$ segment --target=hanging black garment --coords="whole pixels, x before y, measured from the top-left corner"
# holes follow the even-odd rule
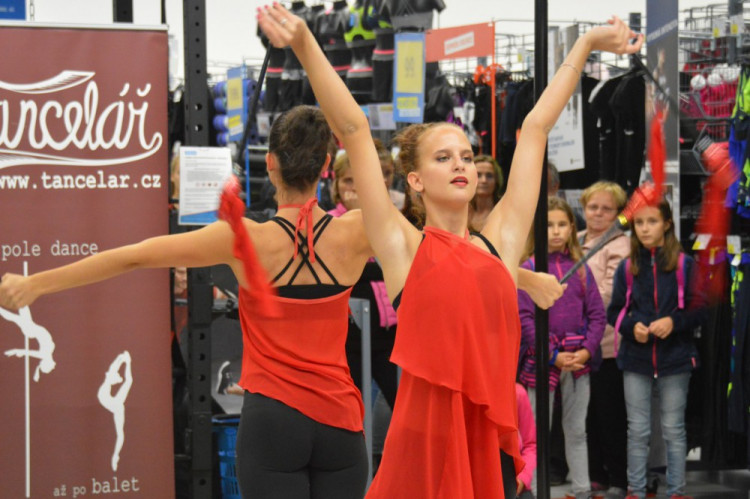
[[[597,178],[604,180],[615,181],[615,169],[617,149],[615,116],[609,104],[612,95],[625,75],[620,75],[598,83],[592,91],[589,97],[589,107],[597,120],[599,168]]]
[[[372,57],[373,75],[373,89],[372,98],[373,102],[388,102],[392,101],[393,68],[395,49],[395,36],[392,28],[375,28],[376,42]]]
[[[507,84],[506,89],[507,94],[501,122],[501,139],[500,143],[501,153],[498,158],[504,174],[509,174],[510,167],[515,149],[516,143],[516,135],[522,124],[526,116],[534,106],[534,91],[533,78],[519,82],[511,82]]]
[[[267,112],[279,112],[280,96],[281,76],[286,57],[284,49],[280,49],[272,46],[263,32],[258,27],[257,35],[263,44],[270,52],[269,61],[266,73],[266,88],[262,102],[263,110]]]
[[[351,63],[351,51],[347,45],[344,37],[349,28],[349,9],[345,0],[338,0],[333,3],[333,8],[329,11],[324,13],[317,18],[315,34],[329,62],[337,73],[345,80],[347,72]]]
[[[308,27],[312,33],[316,33],[319,20],[320,17],[325,14],[325,6],[323,3],[314,5],[310,8],[307,20]],[[316,100],[313,91],[306,73],[303,73],[302,88],[302,104],[311,105],[316,105]]]
[[[639,183],[641,171],[645,163],[646,130],[645,123],[645,98],[646,94],[645,81],[641,72],[632,72],[627,74],[616,88],[610,100],[609,104],[615,116],[615,138],[616,142],[615,175],[614,181],[620,185],[628,194],[632,193]]]
[[[727,468],[739,468],[744,466],[746,461],[745,442],[727,428],[728,412],[727,388],[729,383],[731,355],[732,332],[732,311],[729,300],[729,290],[725,289],[726,295],[709,308],[709,316],[700,338],[696,342],[701,360],[701,368],[692,378],[688,398],[688,409],[686,417],[689,445],[701,447],[701,462]],[[727,265],[723,265],[723,271],[728,273]],[[695,419],[696,409],[701,419]]]
[[[477,134],[482,137],[480,154],[489,154],[487,146],[491,145],[488,134],[491,129],[491,123],[492,89],[488,86],[483,84],[479,84],[474,87],[472,100],[475,104],[474,113],[474,118],[472,122],[472,126]]]
[[[433,122],[446,121],[450,112],[453,110],[453,95],[455,91],[448,82],[444,75],[437,75],[433,82],[432,88],[428,91],[424,111],[424,122]]]
[[[278,110],[283,112],[303,103],[303,82],[305,74],[301,64],[290,47],[284,47],[284,61],[281,74],[281,81],[279,85],[279,89],[280,97]],[[304,20],[310,25],[310,21],[314,13],[311,9],[307,7],[303,1],[294,1],[290,7],[290,12]]]
[[[750,309],[747,305],[750,301],[750,281],[747,277],[750,273],[750,263],[741,264],[737,272],[743,275],[741,282],[737,276],[733,285],[734,297],[734,316],[732,332],[733,336],[732,369],[730,376],[731,389],[728,398],[729,408],[728,429],[736,433],[746,433],[748,422],[747,416],[750,405],[750,346],[747,341],[750,330]]]

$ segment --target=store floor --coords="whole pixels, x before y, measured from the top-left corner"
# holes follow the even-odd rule
[[[695,499],[750,499],[750,470],[724,470],[722,471],[687,471],[687,487],[686,494]],[[566,494],[570,489],[570,483],[552,487],[550,497],[554,499],[564,499]],[[655,499],[668,499],[664,485],[666,480],[664,475],[659,475],[660,486]]]

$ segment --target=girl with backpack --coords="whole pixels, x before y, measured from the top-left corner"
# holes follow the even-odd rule
[[[570,470],[572,485],[572,496],[577,499],[589,497],[590,489],[586,435],[586,418],[590,394],[590,383],[591,359],[597,353],[606,322],[604,308],[595,279],[589,267],[585,265],[579,269],[578,274],[569,280],[563,295],[549,310],[550,392],[560,385],[562,398],[562,423],[565,440],[565,453]],[[549,272],[559,279],[583,256],[577,237],[574,212],[562,198],[550,197],[548,201],[548,236]],[[519,311],[521,320],[522,338],[520,380],[528,389],[533,408],[536,402],[534,305],[527,293],[519,291]],[[522,264],[523,268],[533,268],[535,262],[531,259]],[[550,427],[552,414],[550,410]]]
[[[687,441],[684,421],[690,375],[697,366],[698,356],[693,340],[693,329],[700,325],[705,315],[705,302],[693,280],[695,262],[684,254],[676,237],[671,208],[663,199],[655,206],[646,206],[635,213],[631,238],[631,255],[619,265],[615,275],[612,300],[607,311],[608,320],[623,337],[617,356],[617,363],[623,374],[628,426],[627,450],[629,498],[644,498],[646,494],[648,453],[649,449],[652,391],[657,390],[662,430],[667,449],[667,495],[674,499],[684,498]]]

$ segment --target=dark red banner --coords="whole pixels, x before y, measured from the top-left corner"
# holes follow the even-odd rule
[[[167,35],[165,31],[126,29],[81,29],[3,26],[0,31],[3,60],[0,71],[0,273],[34,273],[76,261],[85,256],[167,232]],[[150,270],[130,273],[104,282],[43,297],[17,312],[0,309],[0,396],[4,404],[0,438],[0,460],[3,464],[2,497],[86,497],[106,495],[169,498],[174,496],[171,391],[168,270]]]

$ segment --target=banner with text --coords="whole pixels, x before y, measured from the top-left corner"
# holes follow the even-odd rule
[[[394,92],[393,98],[394,110],[394,121],[398,122],[419,123],[423,122],[424,104],[425,72],[425,33],[397,33],[395,37]]]
[[[167,232],[167,31],[139,29],[46,27],[14,26],[0,28],[0,41],[4,54],[0,79],[0,273],[31,274],[70,263],[90,255]],[[167,498],[174,497],[168,269],[136,271],[107,281],[46,296],[17,311],[0,309],[0,397],[4,402],[3,423],[0,427],[0,460],[3,464],[3,497],[87,497],[105,494]]]
[[[430,30],[426,31],[426,62],[434,62],[448,59],[476,57],[485,57],[493,54],[495,36],[494,23],[482,23],[478,24]]]
[[[673,185],[673,193],[671,203],[674,219],[680,220],[679,128],[679,109],[671,109],[670,101],[674,101],[679,92],[679,64],[678,60],[679,44],[679,0],[647,0],[646,20],[648,20],[646,33],[647,65],[658,85],[647,78],[646,83],[646,121],[645,126],[647,131],[651,129],[651,122],[657,110],[661,111],[663,119],[662,123],[666,150],[665,183]],[[679,238],[681,224],[677,223],[674,228]]]
[[[548,158],[557,168],[561,172],[584,169],[582,110],[583,106],[580,82],[548,136]],[[548,33],[548,77],[551,81],[578,37],[578,26],[574,25],[563,29],[556,27],[550,27]]]

